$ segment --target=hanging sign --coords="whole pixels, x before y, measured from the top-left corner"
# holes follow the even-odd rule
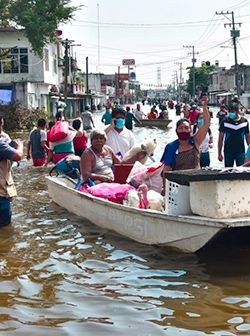
[[[135,59],[123,59],[122,61],[122,65],[129,65],[127,66],[131,65],[135,65]]]

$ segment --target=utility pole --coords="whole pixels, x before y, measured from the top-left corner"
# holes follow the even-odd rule
[[[177,86],[178,86],[178,80],[177,71],[174,71],[172,75],[172,79],[173,91],[175,91]]]
[[[69,66],[69,55],[70,43],[74,42],[71,40],[65,39],[65,41],[63,43],[65,48],[64,55],[64,100],[65,104],[67,102],[68,90],[68,84]]]
[[[233,43],[234,52],[235,66],[235,80],[236,92],[239,98],[241,92],[240,88],[239,73],[239,67],[237,57],[237,44],[236,46],[237,39],[240,35],[240,30],[235,29],[236,24],[237,25],[240,27],[241,27],[241,23],[235,23],[234,16],[234,12],[228,12],[230,11],[225,12],[221,11],[220,13],[216,12],[216,15],[224,15],[222,16],[230,15],[232,16],[231,23],[225,23],[224,26],[225,27],[229,26],[231,28],[232,26],[231,35]]]
[[[176,81],[176,87],[177,93],[179,90],[179,86],[178,75],[177,71],[175,71]]]
[[[120,66],[118,66],[118,71],[115,75],[115,93],[117,94],[115,94],[117,102],[119,100],[120,92]]]
[[[97,3],[97,20],[98,24],[97,27],[97,31],[98,47],[98,62],[97,71],[99,74],[100,70],[100,22],[99,7],[99,3]]]
[[[117,101],[118,98],[118,74],[116,71],[115,76],[115,97]]]
[[[195,98],[195,86],[196,88],[195,81],[195,66],[196,60],[195,55],[199,53],[197,52],[195,52],[195,48],[194,45],[187,45],[189,46],[184,46],[182,47],[192,49],[192,52],[188,54],[191,55],[192,55],[192,73],[193,77],[192,94],[192,98]]]
[[[161,67],[157,67],[157,83],[158,87],[160,87],[162,83],[161,78]]]
[[[181,102],[181,97],[182,91],[181,93],[182,89],[181,87],[182,83],[182,63],[180,62],[176,62],[175,64],[180,66],[179,71],[179,81],[178,92],[179,102]]]
[[[89,98],[88,100],[89,96],[89,76],[88,61],[88,57],[86,57],[86,84],[87,100],[87,104],[89,104]]]
[[[118,99],[120,99],[120,90],[121,86],[120,77],[120,66],[118,66]]]
[[[67,103],[68,91],[68,80],[70,65],[70,57],[69,52],[71,47],[74,46],[80,46],[80,44],[71,44],[75,41],[66,39],[61,43],[63,44],[65,49],[64,52],[64,102]]]

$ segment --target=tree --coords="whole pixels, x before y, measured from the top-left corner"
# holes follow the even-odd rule
[[[15,104],[5,105],[1,105],[0,108],[0,116],[4,116],[5,124],[5,129],[8,131],[16,131],[21,129],[24,130],[30,130],[36,125],[37,121],[39,118],[43,118],[47,119],[48,115],[45,111],[38,109],[29,109],[22,106],[18,103],[13,103]]]
[[[201,67],[190,68],[189,73],[189,78],[187,81],[187,91],[191,96],[193,92],[193,72],[195,75],[195,86],[196,94],[198,90],[204,90],[208,87],[210,74],[212,72],[216,69],[216,65],[210,65],[210,63],[209,62],[205,62]]]
[[[65,23],[73,18],[73,15],[77,8],[69,5],[71,1],[69,0],[0,0],[0,25],[22,27],[24,28],[24,32],[30,42],[35,53],[42,57],[43,55],[43,49],[46,44],[55,40],[56,38],[56,29],[60,23]]]

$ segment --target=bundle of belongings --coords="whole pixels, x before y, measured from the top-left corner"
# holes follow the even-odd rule
[[[143,165],[139,162],[136,162],[133,167],[127,179],[127,184],[111,183],[102,183],[91,186],[91,181],[81,182],[76,185],[76,189],[79,191],[117,203],[132,207],[144,209],[148,209],[160,211],[164,211],[164,199],[161,194],[162,184],[162,178],[161,174],[163,169],[163,163],[155,163],[148,166]]]
[[[55,171],[57,175],[61,174],[59,175],[67,176],[73,179],[77,179],[80,178],[80,157],[73,154],[71,154],[63,158],[55,164],[55,166],[50,170],[49,175],[52,176],[53,171],[54,173]]]
[[[135,188],[129,184],[109,183],[102,182],[104,183],[97,184],[93,186],[88,186],[90,185],[86,183],[84,184],[80,184],[77,188],[77,190],[86,193],[93,195],[93,196],[102,198],[116,203],[123,204],[126,195],[129,190],[135,190]]]

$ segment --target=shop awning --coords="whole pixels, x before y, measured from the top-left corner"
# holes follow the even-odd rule
[[[227,96],[234,95],[234,93],[230,92],[225,92],[223,93],[217,94],[217,96]]]

